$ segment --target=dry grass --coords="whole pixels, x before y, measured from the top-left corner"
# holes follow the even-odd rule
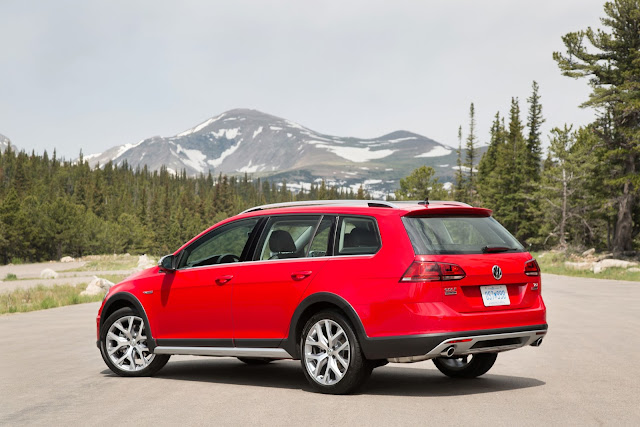
[[[88,296],[81,296],[80,293],[86,288],[86,284],[80,284],[75,286],[65,285],[56,285],[52,287],[46,287],[40,284],[38,287],[26,289],[17,289],[9,293],[4,293],[0,294],[0,314],[33,311],[83,303],[101,301],[104,295]]]

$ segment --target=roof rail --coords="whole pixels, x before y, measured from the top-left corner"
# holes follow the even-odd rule
[[[429,200],[427,205],[432,204],[448,205],[455,206],[472,207],[472,206],[468,204],[463,202],[442,200]],[[414,201],[397,201],[393,202],[398,205],[409,204],[423,204],[426,202],[422,200],[419,201],[417,200]]]
[[[378,200],[313,200],[309,201],[286,202],[269,204],[253,207],[242,212],[240,214],[261,210],[279,208],[311,206],[323,206],[327,205],[334,206],[363,206],[376,207],[397,208],[398,206],[390,202]]]

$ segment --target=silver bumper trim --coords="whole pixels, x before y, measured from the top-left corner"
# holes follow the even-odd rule
[[[461,335],[460,337],[449,338],[443,341],[434,348],[428,353],[424,355],[405,357],[389,358],[388,361],[398,363],[409,363],[441,357],[441,353],[450,347],[454,347],[453,358],[466,355],[482,353],[494,353],[517,349],[532,344],[538,339],[545,336],[547,331],[543,329],[531,331],[470,336]],[[472,348],[478,343],[488,341],[508,339],[514,339],[520,339],[520,342],[511,344]]]

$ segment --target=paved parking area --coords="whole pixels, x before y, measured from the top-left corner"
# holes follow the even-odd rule
[[[99,304],[87,304],[34,312],[0,316],[0,425],[162,425],[173,424],[196,425],[392,425],[640,425],[640,283],[574,278],[544,274],[543,289],[549,312],[550,331],[541,348],[528,348],[501,354],[492,370],[483,377],[472,380],[452,380],[441,375],[429,361],[412,364],[391,364],[375,370],[368,384],[360,394],[348,396],[330,396],[313,393],[307,385],[298,361],[279,361],[266,366],[247,366],[232,358],[174,357],[156,377],[133,379],[116,377],[106,368],[95,346],[95,316]]]

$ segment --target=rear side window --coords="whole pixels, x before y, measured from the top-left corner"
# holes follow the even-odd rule
[[[339,218],[339,222],[337,238],[337,246],[336,255],[353,255],[374,254],[380,249],[381,243],[377,226],[375,220],[369,217],[356,217],[347,216]]]
[[[307,256],[308,250],[321,217],[319,216],[276,216],[270,218],[266,226],[258,246],[258,255],[257,260],[267,260],[297,258],[303,258]]]
[[[432,216],[428,217],[404,217],[403,221],[408,233],[416,255],[445,254],[475,254],[493,252],[520,252],[524,250],[521,244],[501,225],[494,219],[490,217],[460,216],[439,217]]]

